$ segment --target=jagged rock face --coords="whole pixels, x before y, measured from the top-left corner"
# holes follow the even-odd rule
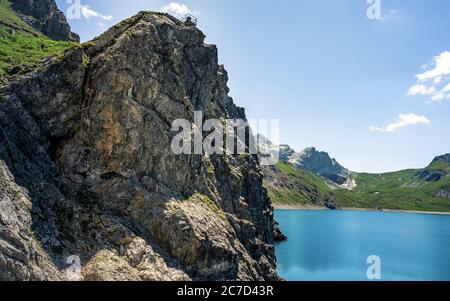
[[[64,14],[59,10],[54,0],[11,0],[12,7],[26,23],[44,34],[50,38],[55,40],[68,41],[80,41],[79,36],[71,31]]]
[[[0,247],[19,241],[22,248],[0,248],[0,278],[41,280],[51,276],[64,279],[65,258],[70,255],[81,256],[82,276],[88,280],[175,280],[198,279],[277,280],[275,266],[273,209],[262,185],[262,174],[255,158],[249,155],[231,156],[175,155],[171,150],[171,140],[177,133],[171,131],[172,120],[183,118],[193,122],[193,111],[203,110],[205,118],[246,118],[243,109],[236,107],[227,93],[227,73],[217,62],[217,50],[215,46],[204,44],[204,35],[196,28],[185,25],[170,15],[144,12],[115,26],[98,38],[82,47],[70,50],[60,59],[54,58],[45,63],[43,70],[29,75],[1,90],[0,111],[0,162],[4,162],[5,173],[15,175],[1,178],[7,187],[24,187],[18,209],[9,209],[13,192],[1,186],[0,213],[21,210],[28,222],[20,223],[24,234],[11,237],[12,225],[0,223]],[[30,250],[49,260],[38,262]],[[12,263],[22,272],[16,272],[10,268]],[[41,244],[43,249],[35,247],[31,241]],[[44,272],[28,272],[30,268]]]
[[[60,279],[59,271],[54,266],[50,258],[46,253],[41,251],[40,244],[34,237],[32,231],[32,220],[29,212],[32,207],[32,203],[29,198],[25,189],[17,185],[14,181],[13,176],[4,162],[0,160],[0,280],[5,280],[9,281],[27,279],[54,280]]]
[[[291,157],[295,154],[295,150],[294,150],[288,145],[280,145],[280,160],[287,162],[289,161]]]
[[[322,152],[318,151],[313,147],[307,148],[301,152],[292,154],[289,159],[289,162],[299,168],[316,174],[329,179],[334,182],[340,184],[344,184],[346,180],[346,177],[349,173],[349,171],[340,165],[336,160],[331,158],[326,152]]]

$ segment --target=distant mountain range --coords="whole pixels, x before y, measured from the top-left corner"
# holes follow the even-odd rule
[[[257,137],[260,149],[271,150],[275,149],[279,150],[279,159],[284,162],[291,164],[301,170],[312,173],[326,180],[338,185],[347,185],[352,173],[350,170],[344,167],[335,159],[330,157],[328,153],[323,151],[319,151],[314,147],[309,147],[299,152],[297,152],[288,145],[284,144],[278,145],[275,144],[265,137],[259,134]]]
[[[287,145],[279,145],[280,162],[276,165],[262,167],[265,176],[264,183],[274,204],[278,206],[284,205],[302,207],[327,207],[331,209],[344,208],[355,208],[407,210],[450,212],[450,154],[438,156],[426,167],[422,169],[411,169],[381,174],[359,173],[353,172],[342,166],[325,152],[318,151],[313,147],[297,152]],[[269,140],[260,138],[260,142],[266,147],[275,147]]]
[[[351,172],[338,163],[336,159],[330,157],[328,153],[321,151],[317,151],[316,148],[312,147],[307,148],[300,152],[296,152],[288,145],[280,145],[280,159],[291,164],[300,169],[308,171],[341,185],[346,183]]]

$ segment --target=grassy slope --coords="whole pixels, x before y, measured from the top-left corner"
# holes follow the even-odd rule
[[[38,62],[45,57],[61,53],[66,49],[78,44],[78,43],[54,41],[46,37],[38,32],[21,20],[11,8],[8,0],[0,0],[0,78],[6,77],[12,73],[19,73]],[[9,32],[6,28],[14,28],[14,33]]]
[[[289,177],[284,178],[285,187],[275,187],[266,181],[266,186],[268,189],[270,197],[275,204],[294,204],[303,205],[307,204],[312,205],[311,190],[306,190],[299,192],[296,186],[291,185],[288,183],[303,183],[305,187],[315,187],[318,191],[320,201],[315,205],[320,204],[327,196],[332,195],[338,207],[375,208],[405,210],[436,211],[445,211],[450,212],[450,200],[442,198],[436,197],[436,192],[441,188],[445,187],[450,188],[450,177],[447,177],[437,182],[426,182],[416,177],[418,170],[407,170],[383,174],[370,174],[362,173],[356,175],[357,186],[352,192],[344,189],[332,189],[320,178],[312,174],[297,170],[292,165],[285,163],[279,163],[276,168]],[[445,169],[449,167],[441,163],[436,163],[427,168],[433,168]]]
[[[311,205],[322,206],[326,199],[331,196],[332,191],[322,179],[314,174],[302,171],[296,168],[291,164],[280,161],[273,169],[272,175],[277,178],[278,182],[265,181],[265,187],[267,188],[269,196],[274,203],[280,205]]]
[[[43,34],[38,31],[24,22],[15,12],[11,7],[9,0],[0,0],[0,23],[4,25],[8,26],[20,31],[25,32],[39,36],[43,36]]]
[[[344,207],[361,207],[354,204],[358,205],[361,201],[372,207],[387,209],[419,210],[424,211],[450,211],[450,200],[442,198],[436,197],[437,192],[440,188],[448,186],[450,182],[449,176],[437,182],[426,182],[414,176],[419,170],[407,170],[397,172],[379,175],[367,174],[359,174],[356,179],[358,186],[351,194],[353,203],[346,200],[342,200],[338,197],[338,205]]]

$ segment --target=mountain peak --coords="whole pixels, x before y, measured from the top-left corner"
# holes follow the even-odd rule
[[[258,145],[268,148],[279,147],[279,159],[282,161],[287,162],[302,170],[316,174],[340,185],[346,183],[351,172],[338,163],[336,159],[330,157],[328,153],[316,149],[316,147],[310,147],[306,148],[300,152],[297,152],[288,145],[286,144],[276,145],[264,136],[258,134]]]
[[[314,153],[318,152],[316,148],[314,147],[308,147],[306,148],[301,152],[306,153]]]

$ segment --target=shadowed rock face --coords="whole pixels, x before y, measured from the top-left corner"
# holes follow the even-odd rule
[[[204,44],[204,35],[197,28],[187,26],[167,14],[142,12],[110,29],[94,41],[65,53],[64,57],[49,59],[40,71],[27,75],[19,81],[1,89],[0,118],[0,279],[65,279],[66,258],[70,255],[80,255],[84,280],[175,280],[200,279],[277,280],[275,266],[273,209],[262,185],[262,174],[255,158],[247,155],[235,156],[174,155],[171,150],[171,141],[176,133],[171,132],[171,121],[181,118],[193,121],[194,110],[202,110],[205,118],[245,118],[244,110],[235,106],[228,94],[226,70],[218,64],[216,46]]]
[[[68,41],[79,41],[79,36],[71,31],[64,14],[58,9],[54,0],[11,0],[12,7],[24,21],[37,30],[41,32],[50,38],[55,40]]]

